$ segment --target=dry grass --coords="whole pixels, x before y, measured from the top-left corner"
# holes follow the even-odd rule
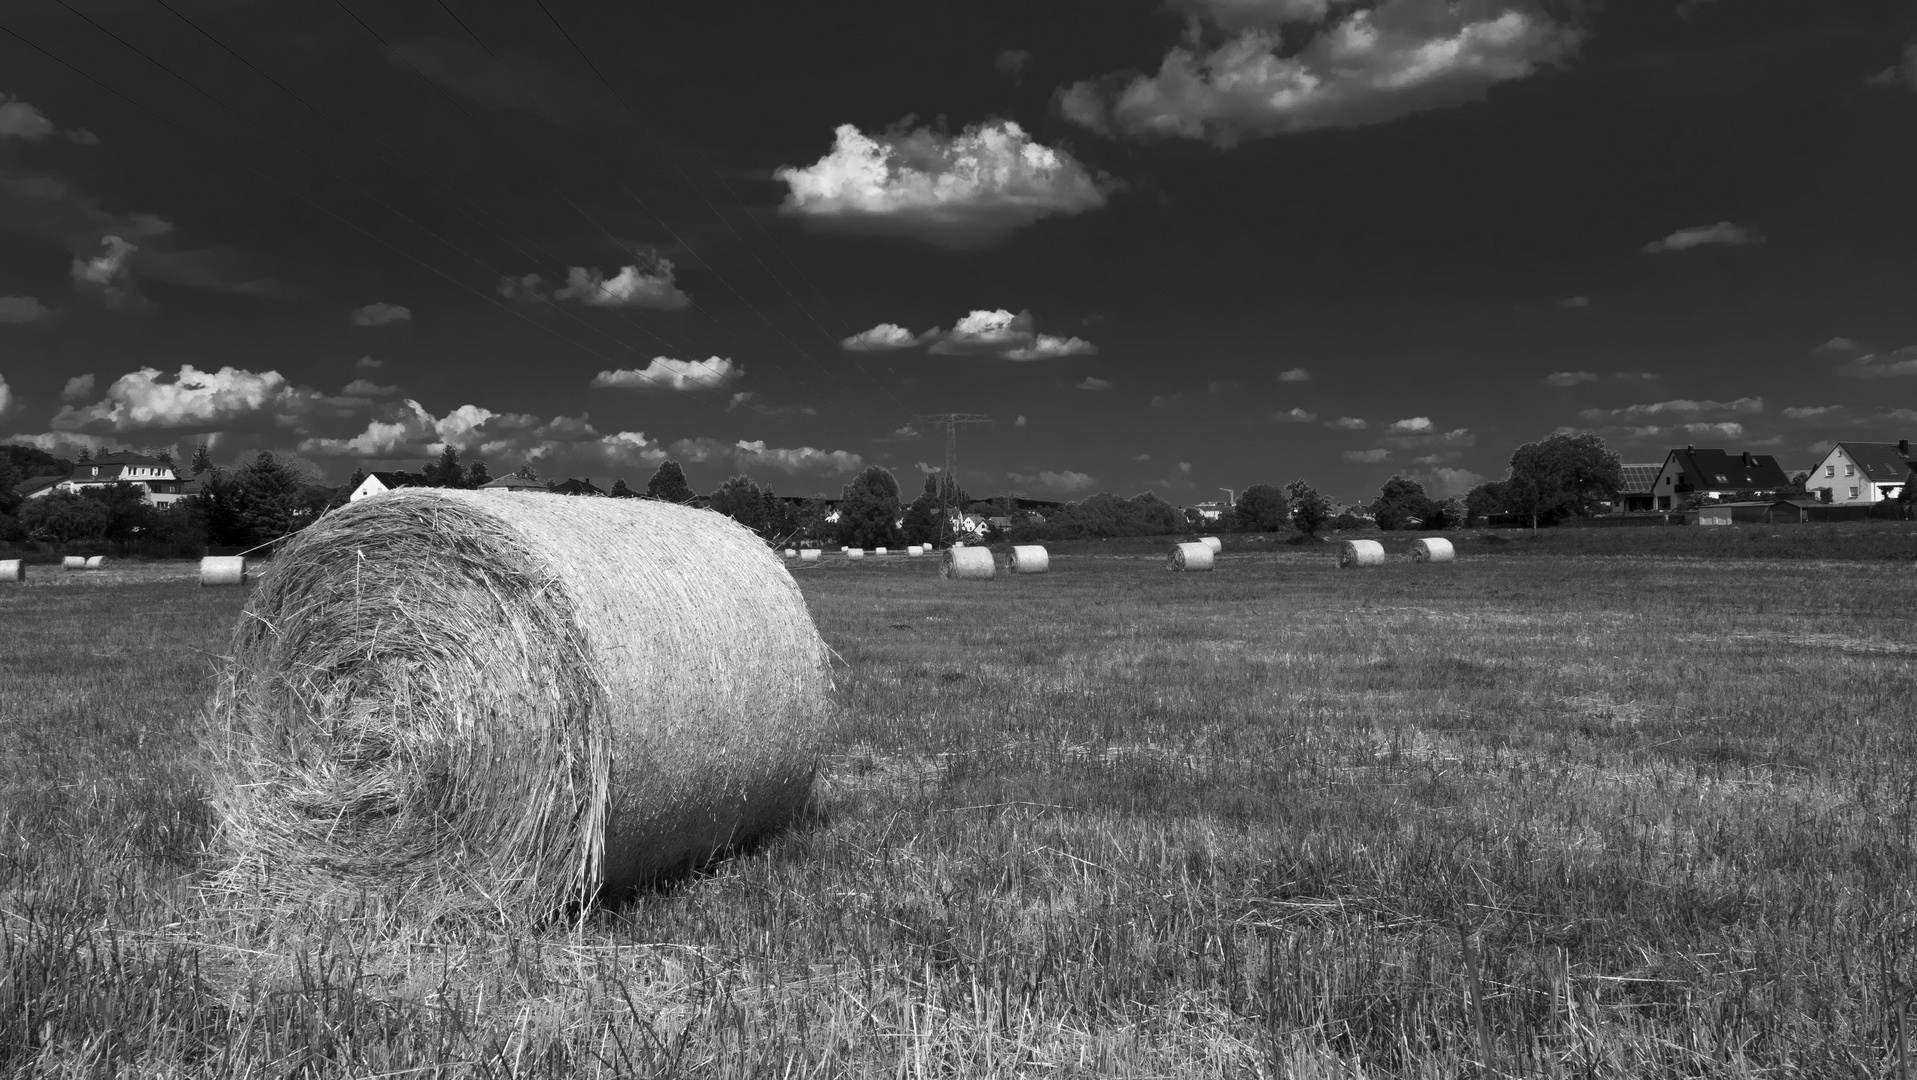
[[[1915,578],[1822,566],[1470,556],[1438,573],[1403,563],[1341,575],[1324,554],[1222,556],[1212,575],[1163,575],[1149,558],[1054,557],[1053,574],[942,588],[931,562],[813,566],[796,573],[827,639],[843,657],[840,720],[812,813],[768,845],[584,925],[530,936],[433,934],[370,910],[296,924],[203,900],[189,886],[207,821],[184,752],[208,667],[190,648],[221,639],[240,593],[163,584],[0,592],[0,620],[30,629],[0,652],[7,820],[0,834],[7,981],[0,985],[0,1069],[51,1074],[918,1076],[1878,1076],[1896,1072],[1917,964],[1912,834],[1917,819]]]

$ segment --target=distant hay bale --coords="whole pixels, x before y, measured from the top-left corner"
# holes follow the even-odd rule
[[[24,560],[14,559],[12,560],[0,560],[0,583],[20,583],[25,581],[26,573]]]
[[[857,548],[848,548],[844,549],[845,558],[856,560],[865,558],[866,553],[863,549]]]
[[[888,554],[888,548],[883,546],[873,549],[873,555],[884,555]]]
[[[215,586],[234,586],[243,585],[247,579],[246,559],[241,556],[208,556],[201,559],[199,580],[202,587]]]
[[[84,568],[89,569],[98,569],[103,568],[105,560],[105,556],[95,556],[87,557],[84,561]]]
[[[786,548],[783,553],[784,557],[788,559],[795,558],[798,554],[798,550],[793,548]]]
[[[217,840],[229,857],[218,880],[232,891],[289,900],[382,896],[407,913],[533,921],[688,868],[789,822],[808,800],[828,700],[827,653],[791,576],[755,535],[721,515],[654,500],[498,498],[479,491],[402,489],[333,510],[286,543],[240,616],[209,718]]]
[[[1215,536],[1198,537],[1198,542],[1203,544],[1207,547],[1215,554],[1219,553],[1222,549],[1222,542]]]
[[[973,546],[960,546],[947,549],[944,553],[941,568],[941,576],[950,579],[973,580],[990,580],[996,576],[996,564],[989,548]]]
[[[65,556],[62,561],[62,566],[65,571],[75,571],[85,569],[87,565],[87,561],[84,557],[76,556]]]
[[[800,550],[799,556],[800,562],[816,562],[822,557],[822,550],[814,548]]]
[[[1167,570],[1180,571],[1211,571],[1214,566],[1214,552],[1210,546],[1201,542],[1186,542],[1175,545],[1171,551],[1167,566]]]
[[[908,546],[906,550],[907,557],[917,557],[923,555],[923,546],[914,544]]]
[[[1446,538],[1422,538],[1414,544],[1412,551],[1413,561],[1421,563],[1455,561],[1456,555],[1453,544]]]
[[[1046,549],[1039,545],[1014,545],[1011,550],[1009,568],[1012,573],[1023,574],[1039,574],[1049,572],[1049,556]]]
[[[1385,560],[1385,552],[1383,547],[1378,541],[1364,540],[1340,541],[1337,557],[1337,564],[1340,568],[1384,565]]]

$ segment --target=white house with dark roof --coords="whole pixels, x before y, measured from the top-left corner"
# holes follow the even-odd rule
[[[1651,494],[1656,511],[1680,510],[1689,497],[1701,502],[1719,501],[1743,491],[1769,491],[1788,490],[1791,486],[1788,476],[1773,456],[1745,452],[1733,454],[1720,449],[1688,447],[1670,450],[1653,483]]]
[[[31,499],[57,492],[77,493],[91,489],[100,489],[119,484],[127,484],[141,489],[145,501],[156,506],[169,507],[187,494],[183,491],[185,484],[173,465],[160,459],[133,453],[115,453],[78,463],[66,477],[24,494]]]
[[[1908,439],[1886,444],[1843,442],[1836,444],[1814,468],[1805,482],[1805,490],[1832,504],[1871,504],[1898,497],[1909,483],[1916,482],[1917,459],[1913,458]]]

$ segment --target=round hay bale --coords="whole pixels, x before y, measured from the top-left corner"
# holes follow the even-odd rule
[[[941,576],[950,579],[975,580],[990,580],[996,577],[996,565],[990,550],[983,547],[959,546],[948,549],[944,552],[941,567]]]
[[[789,559],[797,557],[798,553],[798,549],[789,548],[785,548],[783,554],[785,558]]]
[[[1215,554],[1219,553],[1222,549],[1222,541],[1214,536],[1198,537],[1198,542],[1203,544],[1207,547]]]
[[[873,549],[873,554],[875,555],[882,556],[888,554],[888,548],[883,546]]]
[[[1337,555],[1337,564],[1340,568],[1384,565],[1385,560],[1385,552],[1383,547],[1378,541],[1364,540],[1351,540],[1340,542]]]
[[[208,556],[201,559],[199,580],[202,587],[217,586],[234,586],[243,585],[247,579],[246,559],[242,556],[228,556],[224,557]]]
[[[232,857],[221,878],[234,891],[295,899],[376,893],[409,912],[532,920],[681,871],[791,821],[808,799],[829,692],[825,649],[793,580],[756,535],[719,514],[642,499],[500,499],[481,492],[405,488],[334,510],[287,542],[241,614],[211,713],[214,806],[220,843]]]
[[[76,571],[86,569],[87,561],[84,557],[76,556],[65,556],[62,561],[62,566],[65,571]]]
[[[1049,572],[1049,554],[1043,546],[1035,545],[1017,545],[1012,547],[1009,563],[1010,572],[1021,574],[1037,574]]]
[[[1211,547],[1201,542],[1186,542],[1175,545],[1170,552],[1167,569],[1174,571],[1211,571],[1214,566],[1214,554]]]
[[[26,573],[24,560],[14,559],[12,560],[0,560],[0,583],[20,583],[25,581]]]
[[[817,562],[822,556],[822,550],[815,548],[801,550],[799,556],[800,562]]]
[[[925,553],[926,549],[924,545],[909,545],[907,551],[908,557],[922,557]]]
[[[846,558],[856,560],[865,558],[866,553],[863,549],[857,548],[845,548],[844,553]]]
[[[1412,557],[1415,562],[1423,563],[1455,561],[1456,555],[1453,544],[1447,539],[1434,537],[1417,540],[1412,549]]]
[[[84,567],[87,569],[98,569],[103,568],[105,561],[105,557],[97,555],[88,557],[84,560]]]

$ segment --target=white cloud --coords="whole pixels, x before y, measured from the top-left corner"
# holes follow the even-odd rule
[[[1364,430],[1368,428],[1367,422],[1359,418],[1346,416],[1326,423],[1327,427],[1343,430]]]
[[[1583,410],[1580,414],[1584,418],[1593,420],[1606,418],[1629,421],[1665,417],[1692,416],[1709,413],[1738,415],[1761,413],[1765,410],[1762,397],[1748,396],[1726,401],[1681,399],[1634,405],[1612,410],[1592,409]]]
[[[1152,408],[1159,409],[1168,408],[1183,398],[1183,393],[1176,393],[1171,395],[1155,395],[1151,398],[1149,403]]]
[[[1075,385],[1077,389],[1088,391],[1104,391],[1112,389],[1115,385],[1112,381],[1094,377],[1088,376]]]
[[[257,422],[266,418],[290,417],[310,410],[320,396],[293,385],[276,371],[253,372],[228,366],[214,371],[202,371],[184,364],[174,376],[149,367],[121,376],[107,390],[104,397],[90,406],[64,406],[50,423],[56,431],[124,432],[146,430],[210,431]]]
[[[1343,456],[1346,460],[1358,463],[1374,463],[1383,460],[1389,456],[1389,450],[1381,448],[1359,451],[1344,451]]]
[[[1835,336],[1816,347],[1814,351],[1821,352],[1839,352],[1856,351],[1862,347],[1856,341],[1842,336]]]
[[[670,447],[670,456],[683,462],[701,463],[727,461],[739,469],[768,468],[790,473],[849,474],[864,466],[862,455],[846,451],[829,451],[806,446],[791,448],[770,447],[762,440],[738,440],[730,442],[702,437],[679,440]]]
[[[1570,309],[1576,309],[1588,307],[1591,302],[1591,296],[1581,294],[1564,298],[1558,302],[1558,306]]]
[[[1484,476],[1467,469],[1441,466],[1420,478],[1429,493],[1441,498],[1461,497],[1486,480]]]
[[[1141,453],[1132,457],[1132,460],[1137,461],[1149,461],[1152,456],[1148,453]]]
[[[1016,361],[1027,361],[1097,354],[1098,346],[1079,338],[1038,334],[1030,344],[1011,349],[1003,353],[1004,358]]]
[[[86,373],[66,379],[62,393],[62,399],[66,401],[83,401],[93,393],[96,381],[94,374]]]
[[[635,265],[625,265],[613,278],[606,278],[597,268],[569,267],[567,284],[552,293],[555,299],[577,301],[587,306],[612,308],[629,307],[657,310],[680,310],[690,305],[689,297],[674,282],[674,267],[670,260],[658,258],[652,270],[646,271]]]
[[[930,348],[931,353],[949,354],[1000,353],[1026,346],[1034,338],[1033,319],[1029,311],[1022,311],[1015,315],[1005,309],[987,310],[979,309],[972,311],[957,321],[950,332],[934,332],[939,338]]]
[[[409,399],[385,407],[357,436],[334,438],[310,437],[299,442],[299,452],[320,457],[343,457],[374,461],[430,458],[449,446],[471,459],[506,463],[548,461],[615,467],[655,464],[667,455],[641,432],[600,433],[586,416],[560,416],[547,420],[529,414],[500,412],[468,403],[436,417],[416,400]]]
[[[404,306],[382,302],[374,302],[355,309],[349,315],[350,325],[357,327],[373,327],[382,326],[397,322],[410,321],[412,317],[410,309]]]
[[[1712,435],[1736,438],[1744,433],[1743,425],[1736,422],[1726,421],[1722,422],[1695,422],[1665,426],[1651,425],[1634,428],[1625,432],[1628,438],[1652,438],[1679,435]]]
[[[352,397],[382,397],[389,396],[397,392],[399,387],[395,385],[382,385],[376,384],[366,379],[360,378],[348,383],[342,390],[342,395]]]
[[[1427,433],[1434,430],[1434,426],[1430,418],[1421,416],[1402,419],[1390,424],[1386,430],[1392,433]]]
[[[1870,85],[1890,87],[1903,86],[1917,92],[1917,41],[1913,41],[1905,47],[1897,63],[1883,69],[1865,81]]]
[[[362,370],[376,370],[384,366],[383,362],[369,355],[366,355],[359,358],[355,363],[355,367]]]
[[[652,359],[645,369],[624,369],[599,372],[591,382],[592,388],[614,388],[644,390],[693,391],[719,388],[731,383],[744,373],[727,358],[714,356],[705,361],[686,361],[660,356]]]
[[[1402,434],[1388,435],[1382,440],[1389,446],[1401,449],[1410,449],[1439,446],[1475,446],[1475,436],[1465,427],[1439,433],[1431,427],[1404,427],[1394,424],[1387,430]],[[1402,420],[1399,424],[1410,423]],[[1419,421],[1426,418],[1413,418]]]
[[[1840,376],[1863,379],[1873,379],[1917,375],[1917,346],[1906,346],[1885,356],[1869,353],[1852,358],[1838,368],[1837,372]]]
[[[0,416],[11,410],[13,403],[13,393],[2,374],[0,377]]]
[[[54,126],[48,118],[32,105],[16,97],[0,94],[0,138],[16,138],[31,142],[39,141],[54,131]]]
[[[862,352],[890,351],[913,347],[936,335],[936,330],[920,335],[915,334],[903,327],[893,323],[881,323],[871,328],[841,339],[841,347],[847,351]]]
[[[1546,376],[1543,381],[1550,385],[1560,387],[1569,387],[1584,383],[1596,381],[1597,377],[1594,373],[1585,371],[1567,371],[1552,373]]]
[[[41,321],[49,317],[52,312],[35,296],[0,296],[0,323],[25,323]]]
[[[1096,478],[1083,472],[1065,471],[1042,471],[1035,474],[1017,473],[1007,473],[1008,478],[1025,487],[1036,488],[1063,495],[1069,495],[1090,491],[1097,486]]]
[[[1309,423],[1317,420],[1317,415],[1302,408],[1294,408],[1288,411],[1271,413],[1270,421],[1285,423]]]
[[[1297,382],[1308,381],[1312,379],[1312,374],[1307,369],[1300,367],[1294,367],[1280,373],[1277,378],[1282,382]]]
[[[1792,420],[1813,419],[1832,419],[1846,411],[1844,406],[1836,405],[1814,407],[1788,407],[1782,410],[1780,414],[1783,418]]]
[[[1661,378],[1660,374],[1649,372],[1613,372],[1612,378],[1622,381],[1633,381],[1642,382],[1655,381]]]
[[[1331,5],[1295,1],[1264,4],[1237,2],[1197,4],[1217,27],[1233,35],[1222,41],[1198,31],[1166,55],[1156,75],[1075,83],[1061,93],[1060,103],[1068,119],[1102,132],[1206,139],[1225,147],[1246,138],[1384,123],[1410,114],[1479,101],[1491,85],[1528,76],[1540,67],[1570,56],[1579,34],[1536,12],[1438,0],[1389,0],[1325,21]]]
[[[91,258],[76,257],[71,264],[71,276],[76,288],[97,298],[109,310],[136,311],[150,306],[150,302],[139,295],[131,274],[130,259],[139,247],[116,235],[108,235],[101,238],[102,253]]]
[[[1027,418],[1022,413],[1016,417],[1014,424],[1015,427],[1022,427],[1027,425]]]
[[[905,236],[948,248],[976,248],[996,244],[1011,232],[1052,214],[1074,214],[1104,206],[1105,196],[1091,175],[1067,154],[1039,145],[1014,121],[998,121],[970,126],[956,136],[925,128],[867,136],[851,123],[837,127],[832,151],[808,168],[781,167],[773,174],[790,189],[780,209],[817,227]]]
[[[1178,467],[1181,473],[1188,474],[1191,472],[1192,467],[1189,462],[1179,462]]]
[[[1764,238],[1753,230],[1727,221],[1712,225],[1683,228],[1661,239],[1646,244],[1642,249],[1645,253],[1653,253],[1683,250],[1705,245],[1718,244],[1737,246],[1760,243]]]

